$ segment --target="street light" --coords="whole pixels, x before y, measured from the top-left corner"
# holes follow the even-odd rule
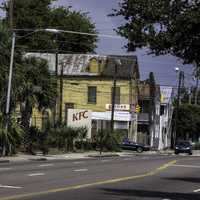
[[[177,140],[177,124],[178,116],[180,101],[180,96],[182,81],[184,76],[184,72],[180,70],[180,68],[179,67],[175,67],[175,70],[177,74],[179,71],[179,78],[178,85],[177,98],[176,107],[175,118],[174,131],[175,129],[174,134],[174,139],[173,143],[174,142],[173,146],[175,147]]]
[[[12,44],[11,51],[10,62],[9,73],[8,86],[7,90],[6,107],[6,113],[7,121],[8,123],[8,117],[10,113],[10,101],[11,91],[12,83],[13,69],[14,57],[15,43],[16,39],[16,35],[15,31],[17,31],[17,29],[14,29],[12,35]],[[55,30],[53,29],[37,29],[33,31],[32,32],[18,38],[20,38],[20,39],[32,34],[36,32],[42,31],[51,32],[54,30],[55,32],[56,28]],[[7,122],[6,125],[6,129],[8,128],[8,124]]]
[[[32,31],[32,32],[18,38],[23,38],[36,32],[44,31],[54,33],[68,33],[82,35],[95,36],[99,37],[103,37],[112,38],[121,39],[121,37],[119,36],[110,35],[102,34],[90,33],[74,31],[64,30],[62,30],[47,28],[45,29],[37,29],[33,30],[29,29],[13,29],[12,40],[12,46],[11,51],[10,64],[9,75],[8,86],[7,93],[6,110],[7,117],[10,111],[10,98],[12,82],[13,67],[14,55],[15,44],[16,34],[15,32],[18,31]]]

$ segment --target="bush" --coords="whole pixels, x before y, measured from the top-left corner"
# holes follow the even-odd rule
[[[76,128],[70,127],[65,124],[61,124],[60,127],[50,129],[49,131],[48,140],[48,145],[55,148],[56,147],[57,147],[61,150],[66,151],[74,151],[74,147],[78,147],[76,148],[81,149],[87,148],[82,146],[86,146],[88,145],[84,144],[84,140],[87,134],[87,129],[83,127],[79,128]],[[80,141],[78,142],[74,141],[76,140]]]
[[[30,130],[26,132],[24,136],[24,143],[26,152],[31,153],[33,155],[35,155],[35,151],[37,150],[41,150],[43,154],[49,153],[48,152],[47,135],[48,135],[47,132],[43,131],[34,126],[32,126],[28,129]]]
[[[200,150],[200,142],[196,142],[198,143],[195,143],[193,149],[196,150]]]
[[[85,150],[93,150],[96,148],[93,148],[92,143],[89,141],[76,141],[75,144],[75,148],[79,150],[82,150],[80,149]]]
[[[94,138],[94,140],[96,143],[96,148],[99,149],[101,155],[102,151],[118,151],[120,150],[119,145],[121,142],[123,136],[121,136],[119,131],[115,131],[111,133],[109,130],[99,130]]]

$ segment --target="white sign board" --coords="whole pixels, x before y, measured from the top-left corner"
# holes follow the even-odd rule
[[[130,109],[130,105],[128,104],[115,104],[115,109],[113,110],[120,111],[129,111]],[[112,108],[112,104],[106,104],[106,110],[111,110]]]
[[[74,109],[68,109],[68,120],[67,122],[68,126],[75,127],[86,127],[88,130],[87,138],[91,138],[91,126],[92,116],[92,112],[90,110]]]

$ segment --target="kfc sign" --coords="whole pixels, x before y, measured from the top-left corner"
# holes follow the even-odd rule
[[[73,121],[80,121],[84,119],[88,119],[88,111],[81,111],[83,112],[74,113],[73,116]]]
[[[91,124],[92,112],[89,110],[72,109],[68,109],[68,119],[67,117],[68,121],[67,122],[68,126],[75,127],[87,127],[88,131],[88,133],[87,137],[90,138],[91,138]]]

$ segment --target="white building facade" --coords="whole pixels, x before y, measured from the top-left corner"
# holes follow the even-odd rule
[[[160,127],[159,140],[159,144],[158,149],[160,150],[164,149],[172,147],[171,146],[172,127],[173,103],[173,89],[172,87],[164,86],[160,86],[161,97],[160,114]]]

